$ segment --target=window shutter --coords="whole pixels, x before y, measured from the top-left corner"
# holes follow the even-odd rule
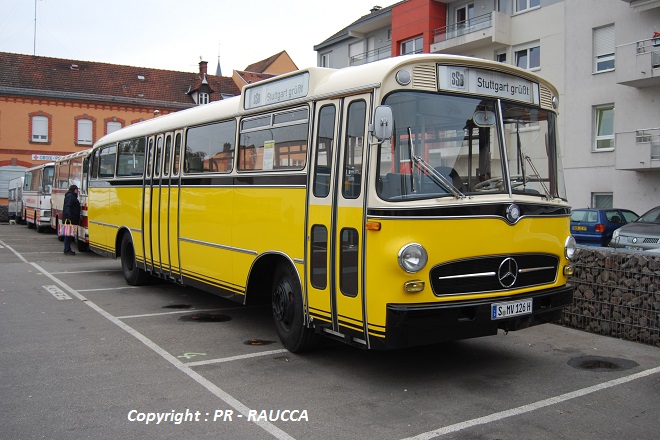
[[[87,119],[79,119],[78,122],[78,143],[85,144],[92,144],[92,121]]]
[[[615,43],[614,24],[609,26],[602,27],[600,28],[594,29],[594,55],[597,56],[609,54],[614,53],[615,49]]]
[[[48,118],[41,116],[36,116],[32,118],[32,137],[33,141],[48,141]]]
[[[603,60],[604,56],[610,55],[613,59],[615,51],[615,38],[614,25],[610,25],[593,30],[593,49],[594,71],[599,71],[598,62]]]

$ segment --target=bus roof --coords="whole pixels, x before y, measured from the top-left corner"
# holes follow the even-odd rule
[[[309,67],[244,86],[241,95],[161,116],[134,124],[107,135],[98,140],[95,146],[103,145],[156,133],[171,131],[193,125],[200,125],[260,111],[270,110],[282,104],[260,106],[252,110],[246,111],[245,99],[254,91],[265,87],[271,89],[279,82],[284,83],[300,75],[309,75],[309,88],[303,97],[284,101],[288,104],[294,105],[308,100],[341,95],[350,92],[379,88],[383,79],[407,65],[423,63],[430,63],[472,67],[492,70],[541,83],[556,96],[557,92],[553,85],[531,72],[514,66],[494,61],[463,56],[442,54],[419,54],[394,57],[358,66],[336,69],[317,67]]]
[[[50,166],[54,166],[55,163],[53,162],[49,162],[47,163],[46,163],[34,166],[25,170],[26,172],[35,170],[43,168]]]
[[[65,161],[79,157],[83,157],[87,156],[91,153],[92,149],[93,148],[89,148],[84,150],[83,150],[59,157],[55,162],[56,163],[62,162]]]

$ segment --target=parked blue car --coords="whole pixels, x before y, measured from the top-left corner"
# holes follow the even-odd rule
[[[610,208],[612,209],[574,209],[571,214],[570,225],[571,233],[578,244],[597,246],[607,246],[612,238],[613,232],[626,224],[636,220],[639,216],[631,210]]]

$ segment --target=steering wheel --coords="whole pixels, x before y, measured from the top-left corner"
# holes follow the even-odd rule
[[[495,192],[500,191],[504,189],[503,181],[502,177],[496,177],[484,181],[479,183],[474,186],[474,190],[480,192]]]

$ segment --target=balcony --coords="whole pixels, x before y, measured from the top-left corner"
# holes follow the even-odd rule
[[[433,32],[434,37],[430,49],[433,54],[439,52],[453,54],[459,54],[476,49],[486,47],[494,44],[501,45],[511,45],[511,17],[503,13],[494,11],[466,21],[460,22],[436,29]]]
[[[381,48],[369,51],[359,54],[350,57],[350,66],[354,66],[361,65],[392,57],[391,56],[391,46],[386,46]]]
[[[620,84],[638,88],[660,86],[660,36],[635,42],[616,47],[615,58],[616,56],[616,81]]]
[[[632,8],[637,12],[641,12],[652,9],[660,7],[660,0],[623,0],[624,2],[629,3],[631,8]]]
[[[651,129],[641,129],[630,132],[624,132],[616,133],[616,170],[644,171],[653,170],[660,170],[660,128],[653,128]]]

